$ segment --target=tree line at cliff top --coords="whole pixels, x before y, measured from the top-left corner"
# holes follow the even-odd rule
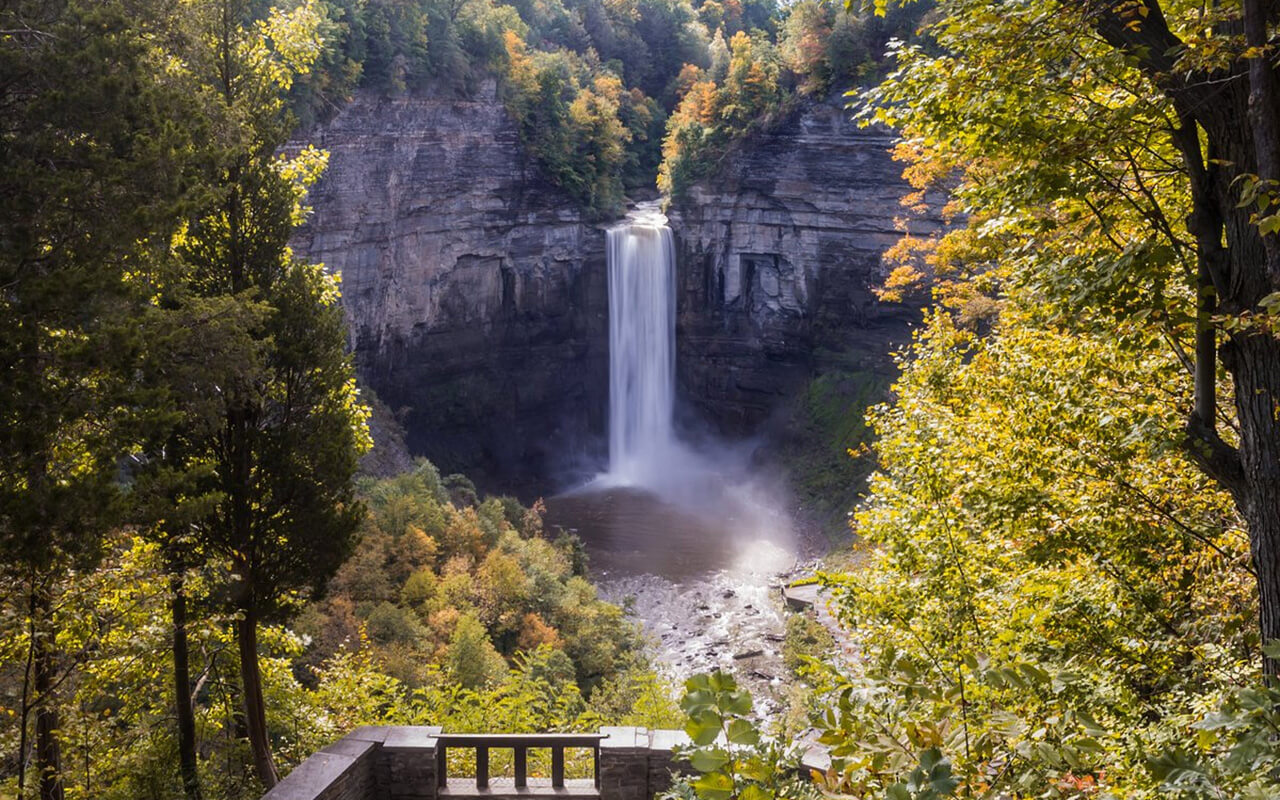
[[[772,0],[621,0],[563,0],[500,2],[496,0],[325,0],[325,47],[317,69],[297,83],[292,96],[304,126],[335,112],[356,88],[395,94],[408,92],[470,96],[487,80],[497,79],[499,93],[516,121],[528,151],[554,180],[598,218],[620,213],[625,191],[651,189],[661,168],[663,191],[679,193],[691,178],[705,173],[731,142],[772,121],[798,94],[822,97],[867,81],[882,69],[887,41],[910,38],[929,3],[918,3],[885,17],[845,13],[831,4],[808,0],[784,6]]]

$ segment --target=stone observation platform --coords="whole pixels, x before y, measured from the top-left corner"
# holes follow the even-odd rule
[[[689,741],[683,732],[632,727],[605,727],[595,734],[443,734],[440,727],[365,727],[359,728],[301,763],[261,800],[435,800],[453,797],[507,799],[555,797],[597,800],[649,800],[670,786],[672,770],[678,769],[672,749]],[[584,779],[566,779],[565,750],[590,750],[594,776]],[[455,777],[448,774],[448,754],[452,749],[474,752],[475,777]],[[490,777],[489,758],[494,750],[511,752],[514,776],[502,778]],[[529,776],[528,755],[531,750],[551,752],[551,769],[548,777]]]

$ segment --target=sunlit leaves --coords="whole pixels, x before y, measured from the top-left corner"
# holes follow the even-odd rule
[[[905,362],[895,401],[874,411],[881,467],[858,519],[859,531],[873,546],[862,570],[830,579],[845,592],[844,612],[872,665],[852,680],[825,722],[848,785],[886,788],[906,780],[916,765],[907,755],[938,746],[953,762],[956,778],[972,788],[1012,780],[1022,792],[1096,773],[1106,762],[1140,764],[1139,740],[1162,741],[1163,729],[1139,733],[1142,716],[1169,703],[1192,715],[1178,687],[1247,668],[1247,658],[1202,643],[1247,638],[1252,611],[1245,541],[1228,499],[1182,458],[1177,446],[1182,398],[1168,392],[1181,365],[1154,340],[1132,349],[1121,339],[1074,334],[1045,319],[1035,296],[1018,290],[1006,298],[992,328],[983,334],[958,326],[952,312],[934,311]],[[1139,726],[1118,739],[1115,725]]]
[[[320,56],[323,43],[319,33],[323,16],[319,3],[314,0],[302,0],[293,10],[273,8],[266,19],[258,22],[258,28],[262,35],[259,41],[270,44],[271,55],[279,64],[272,74],[282,91],[287,91],[292,84],[293,75],[307,73]]]
[[[795,756],[774,739],[764,737],[757,723],[748,716],[752,709],[752,698],[746,690],[739,689],[734,678],[725,672],[696,674],[686,681],[681,707],[687,717],[684,729],[692,742],[691,747],[681,749],[680,754],[698,774],[687,781],[688,790],[702,800],[763,800],[813,796],[813,790],[790,775]],[[684,796],[678,784],[670,796]]]
[[[623,187],[621,173],[633,132],[621,119],[623,104],[630,106],[633,98],[623,92],[622,82],[610,72],[595,70],[587,62],[566,51],[546,52],[531,50],[514,30],[503,33],[507,54],[506,105],[518,125],[524,144],[554,181],[586,206],[590,214],[606,217],[621,208]]]

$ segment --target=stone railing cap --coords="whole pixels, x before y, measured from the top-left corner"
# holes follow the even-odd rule
[[[692,740],[684,731],[664,729],[651,731],[649,745],[650,749],[671,751],[678,746],[692,745]]]
[[[321,751],[311,756],[296,767],[289,775],[262,798],[262,800],[313,800],[322,792],[339,780],[360,759],[352,755]],[[376,747],[373,743],[366,743],[366,748]]]
[[[358,758],[378,746],[378,742],[357,739],[347,736],[323,748],[318,752],[329,754],[347,756],[354,758]]]
[[[600,745],[602,749],[618,749],[627,748],[634,749],[648,746],[647,728],[626,726],[605,726],[600,728],[600,733],[604,734],[607,738],[602,739]]]
[[[387,732],[382,746],[386,749],[434,749],[437,745],[436,737],[443,729],[439,726],[393,726],[387,728]]]
[[[385,726],[364,725],[358,727],[349,733],[345,738],[376,742],[380,743],[385,741],[388,732],[391,727]]]

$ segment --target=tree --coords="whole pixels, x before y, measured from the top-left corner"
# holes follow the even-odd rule
[[[174,708],[182,783],[188,800],[200,799],[195,714],[189,663],[187,574],[190,570],[207,566],[214,556],[199,542],[198,527],[225,500],[205,444],[218,434],[223,417],[222,388],[233,385],[257,357],[260,347],[252,332],[264,325],[264,306],[227,297],[204,298],[188,294],[180,280],[165,287],[156,303],[139,316],[147,346],[137,380],[148,389],[148,415],[136,454],[131,499],[133,520],[157,545],[168,573]]]
[[[6,565],[22,575],[28,597],[29,691],[23,701],[19,784],[26,764],[27,714],[36,710],[35,753],[42,799],[63,797],[58,716],[53,700],[60,667],[53,617],[57,579],[67,568],[91,569],[100,555],[102,535],[122,517],[119,465],[133,435],[129,423],[136,405],[129,378],[142,345],[129,321],[166,265],[167,242],[183,191],[181,166],[189,150],[189,130],[168,123],[187,114],[184,95],[155,43],[165,39],[170,16],[167,3],[73,2],[13,2],[0,9],[0,248],[0,375],[0,548]]]
[[[994,14],[987,3],[958,0],[938,4],[944,23],[934,28],[946,54],[932,57],[915,48],[904,53],[903,67],[882,93],[882,119],[902,125],[928,162],[971,165],[959,194],[976,209],[1040,210],[1040,241],[1092,218],[1085,245],[1073,254],[1059,242],[1048,258],[1038,258],[1037,279],[1047,288],[1070,286],[1075,312],[1155,313],[1153,327],[1186,355],[1195,398],[1185,423],[1185,453],[1230,493],[1248,525],[1259,596],[1259,631],[1264,642],[1280,639],[1280,420],[1274,410],[1280,395],[1280,343],[1269,320],[1280,289],[1280,218],[1272,212],[1280,175],[1280,112],[1274,46],[1276,10],[1260,0],[1214,7],[1149,0],[1026,3]],[[994,125],[1009,138],[998,143],[981,135]],[[997,162],[1006,188],[999,189],[988,170]],[[1264,657],[1263,672],[1274,677],[1280,662]],[[1234,399],[1234,415],[1217,403],[1223,393]],[[1231,379],[1229,391],[1218,382],[1219,365]],[[924,86],[954,68],[940,86]]]
[[[823,92],[828,88],[830,77],[827,68],[827,55],[828,43],[832,33],[832,12],[830,6],[807,0],[803,0],[790,8],[783,25],[780,37],[780,51],[787,65],[793,72],[806,78],[800,89],[806,93]]]
[[[266,788],[277,781],[266,724],[257,635],[259,623],[284,613],[295,595],[318,593],[348,555],[361,514],[352,485],[358,454],[367,446],[366,413],[357,398],[335,278],[293,257],[287,239],[302,216],[301,193],[325,165],[323,154],[308,148],[287,159],[276,154],[287,140],[289,127],[283,100],[294,75],[307,69],[321,49],[316,33],[321,18],[314,3],[304,2],[288,13],[276,11],[254,26],[248,1],[228,0],[202,5],[191,63],[203,85],[202,100],[219,136],[209,145],[208,200],[177,240],[175,250],[189,270],[183,294],[236,307],[250,323],[249,342],[235,346],[244,358],[217,389],[216,424],[211,430],[195,412],[185,433],[194,457],[207,463],[213,507],[197,525],[201,547],[231,564],[228,602],[237,614],[236,631],[245,722],[256,775]]]
[[[480,688],[501,678],[507,671],[506,663],[494,647],[483,624],[470,614],[463,614],[458,620],[450,639],[446,657],[446,664],[450,677],[464,688]]]
[[[1102,793],[1136,797],[1161,782],[1147,767],[1149,760],[1189,739],[1188,730],[1257,670],[1249,647],[1255,616],[1245,534],[1229,496],[1185,458],[1178,447],[1180,408],[1191,392],[1176,389],[1181,363],[1159,339],[1129,335],[1146,324],[1139,319],[1094,332],[1063,329],[1043,307],[1039,291],[1006,285],[995,320],[974,326],[965,310],[971,301],[958,289],[927,315],[894,388],[895,400],[872,411],[880,466],[857,517],[859,535],[874,546],[842,580],[842,614],[860,665],[822,705],[834,708],[830,737],[852,756],[839,769],[849,794],[863,794],[914,770],[921,750],[941,745],[968,791],[1033,795],[1084,777]],[[837,700],[849,684],[857,700]]]
[[[730,41],[731,57],[728,72],[721,88],[718,109],[719,121],[730,135],[741,134],[751,127],[761,125],[763,119],[781,103],[782,95],[779,85],[779,63],[776,48],[766,39],[760,36],[753,37],[739,31]]]

